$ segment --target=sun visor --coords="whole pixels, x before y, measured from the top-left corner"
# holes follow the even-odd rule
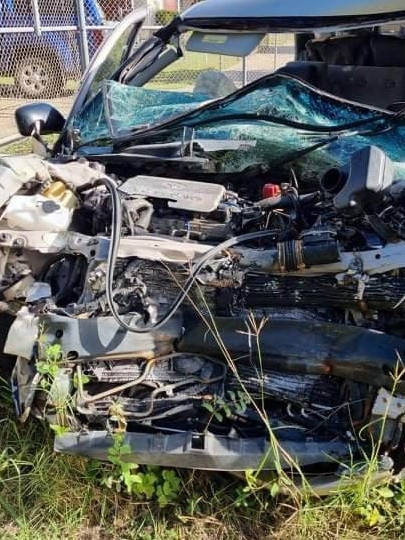
[[[266,34],[262,33],[256,34],[221,34],[215,33],[193,32],[185,47],[189,51],[240,57],[248,56],[256,49]]]

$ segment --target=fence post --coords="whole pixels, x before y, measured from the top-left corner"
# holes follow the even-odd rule
[[[243,56],[242,61],[242,72],[243,70],[242,77],[242,82],[243,86],[246,86],[248,81],[248,72],[247,57],[245,56]]]
[[[275,37],[275,46],[274,63],[274,70],[275,72],[278,66],[278,34],[276,34]]]
[[[37,0],[31,0],[32,6],[33,19],[33,23],[35,34],[39,36],[42,34],[40,17],[39,8]]]
[[[87,67],[89,63],[89,55],[88,38],[84,5],[84,0],[76,0],[76,7],[78,22],[79,38],[79,42],[80,58],[81,62],[82,72],[84,72]]]

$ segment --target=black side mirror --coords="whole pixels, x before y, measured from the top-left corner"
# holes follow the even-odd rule
[[[43,135],[54,133],[60,133],[64,127],[65,119],[57,109],[56,109],[48,103],[38,102],[21,106],[15,110],[15,119],[19,132],[22,136]]]

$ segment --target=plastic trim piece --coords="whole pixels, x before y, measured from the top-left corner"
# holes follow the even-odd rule
[[[125,444],[129,444],[131,451],[125,459],[141,464],[157,465],[167,467],[195,468],[202,470],[237,471],[252,469],[274,469],[275,457],[268,442],[264,438],[246,439],[237,439],[209,434],[204,436],[196,433],[187,432],[173,434],[125,433]],[[113,442],[111,435],[106,431],[92,431],[87,433],[69,433],[56,437],[54,447],[56,451],[76,455],[85,455],[95,459],[108,460],[108,450]],[[306,442],[284,441],[281,446],[291,457],[303,466],[324,462],[333,462],[349,454],[350,450],[349,444],[339,441],[325,442]],[[284,467],[288,465],[281,456],[277,456]]]

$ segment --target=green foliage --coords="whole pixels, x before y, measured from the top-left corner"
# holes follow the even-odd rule
[[[158,468],[160,469],[156,469],[155,477],[158,479],[157,484],[156,493],[158,502],[161,506],[165,506],[171,502],[175,502],[178,497],[180,489],[181,484],[181,480],[177,474],[174,470],[167,470]]]
[[[47,401],[54,413],[53,417],[47,417],[50,421],[50,428],[57,436],[61,436],[70,431],[70,427],[74,418],[71,409],[71,396],[69,392],[69,387],[64,385],[64,382],[59,377],[64,359],[63,351],[61,345],[58,343],[51,345],[43,343],[41,335],[38,340],[39,357],[36,361],[36,370],[41,376],[39,382],[39,386],[46,395]]]
[[[85,374],[81,374],[79,378],[79,376],[77,372],[75,372],[73,376],[73,385],[75,389],[79,389],[81,385],[83,386],[87,384],[91,381],[90,377]]]
[[[130,446],[125,443],[125,433],[118,432],[113,434],[113,443],[108,452],[108,457],[111,467],[102,473],[102,484],[111,489],[114,488],[119,493],[123,491],[129,495],[134,495],[140,500],[150,501],[154,500],[158,502],[159,506],[163,507],[170,503],[175,502],[179,495],[181,484],[180,478],[175,471],[151,466],[147,467],[141,472],[138,465],[128,460],[131,450]]]
[[[224,399],[217,395],[214,395],[211,399],[207,399],[202,403],[202,407],[206,409],[218,422],[222,422],[226,418],[231,418],[238,413],[240,415],[245,413],[247,406],[251,401],[251,397],[245,392],[240,390],[235,391],[231,390],[227,392],[227,398]]]
[[[270,539],[287,540],[403,540],[405,527],[405,483],[377,486],[365,491],[360,484],[356,489],[342,490],[322,500],[314,498],[298,503],[279,494],[276,498],[271,498],[270,487],[261,490],[254,471],[248,471],[244,480],[236,480],[229,475],[187,471],[183,472],[181,477],[174,471],[153,467],[133,468],[131,474],[142,475],[142,483],[132,484],[130,497],[123,482],[121,492],[117,492],[115,484],[110,490],[100,482],[115,466],[111,461],[106,464],[76,457],[56,455],[52,449],[52,438],[45,426],[33,420],[22,426],[12,418],[10,410],[0,400],[0,536],[2,540],[49,540],[72,539],[116,540],[120,538],[131,540],[175,540],[222,538],[226,540]],[[128,446],[123,435],[119,434],[110,457],[118,463],[128,458]],[[170,501],[159,499],[158,487],[169,494]],[[275,474],[269,481],[268,486],[276,481],[282,487]],[[174,487],[179,492],[174,500],[170,498]]]
[[[405,528],[405,481],[395,484],[388,484],[372,487],[367,494],[367,497],[361,497],[356,505],[356,497],[350,496],[350,491],[347,496],[349,505],[353,508],[354,513],[360,516],[365,526],[374,529],[381,529],[390,523],[395,523],[395,528]]]
[[[237,487],[235,503],[238,507],[252,508],[257,507],[258,503],[260,503],[262,510],[267,509],[271,499],[277,499],[286,489],[291,487],[291,480],[284,476],[280,476],[275,472],[267,472],[265,479],[258,477],[257,471],[251,470],[246,470],[244,474],[245,478],[245,485]]]
[[[244,479],[236,480],[229,475],[189,471],[181,473],[183,479],[174,471],[149,466],[141,470],[137,465],[125,462],[130,450],[122,433],[115,433],[107,464],[71,456],[61,456],[53,452],[51,434],[46,426],[31,418],[22,426],[13,415],[9,387],[2,381],[0,390],[0,540],[46,540],[74,539],[115,540],[119,538],[138,540],[234,539],[323,540],[405,540],[405,481],[375,486],[363,481],[351,489],[337,489],[335,493],[323,499],[316,498],[286,499],[282,495],[284,484],[276,473],[262,485],[255,471],[247,471]],[[56,378],[62,359],[57,345],[37,361],[37,369],[49,383]],[[215,411],[222,419],[236,411],[234,402],[239,400],[237,393],[234,399],[229,395],[225,402],[208,400],[204,406],[212,415]],[[32,143],[23,141],[1,151],[9,153],[27,152]],[[118,407],[112,411],[118,422],[123,420]],[[109,476],[113,476],[110,490],[104,487]],[[66,428],[55,424],[52,429],[57,432]],[[174,501],[175,507],[161,508]],[[137,504],[129,494],[137,496]],[[158,505],[151,505],[148,501],[157,501]],[[196,59],[191,56],[190,64]]]
[[[170,23],[177,15],[176,11],[162,9],[157,11],[156,10],[155,17],[156,24],[165,26],[166,25]]]
[[[36,370],[42,375],[40,385],[44,390],[49,390],[56,378],[58,374],[60,368],[60,364],[63,358],[63,354],[62,349],[60,344],[53,344],[45,347],[44,356],[36,361]]]
[[[110,422],[114,422],[116,424],[115,433],[125,433],[127,426],[127,422],[124,411],[121,405],[117,401],[111,405],[109,410],[110,418]]]
[[[16,142],[4,146],[0,146],[0,154],[13,155],[22,155],[31,153],[33,144],[31,137],[26,137],[20,139]],[[57,140],[59,136],[54,134],[50,135],[46,135],[42,138],[50,145],[53,145]]]
[[[125,456],[131,452],[130,446],[124,443],[125,435],[121,433],[115,433],[113,436],[113,444],[108,451],[108,459],[113,466],[111,471],[103,477],[102,484],[111,489],[114,486],[117,492],[122,492],[123,485],[129,495],[133,493],[134,484],[141,483],[141,477],[135,472],[138,468],[138,465],[124,460]]]
[[[64,435],[69,432],[70,432],[70,428],[69,427],[57,424],[50,424],[49,426],[52,431],[54,432],[57,437],[60,437]]]

